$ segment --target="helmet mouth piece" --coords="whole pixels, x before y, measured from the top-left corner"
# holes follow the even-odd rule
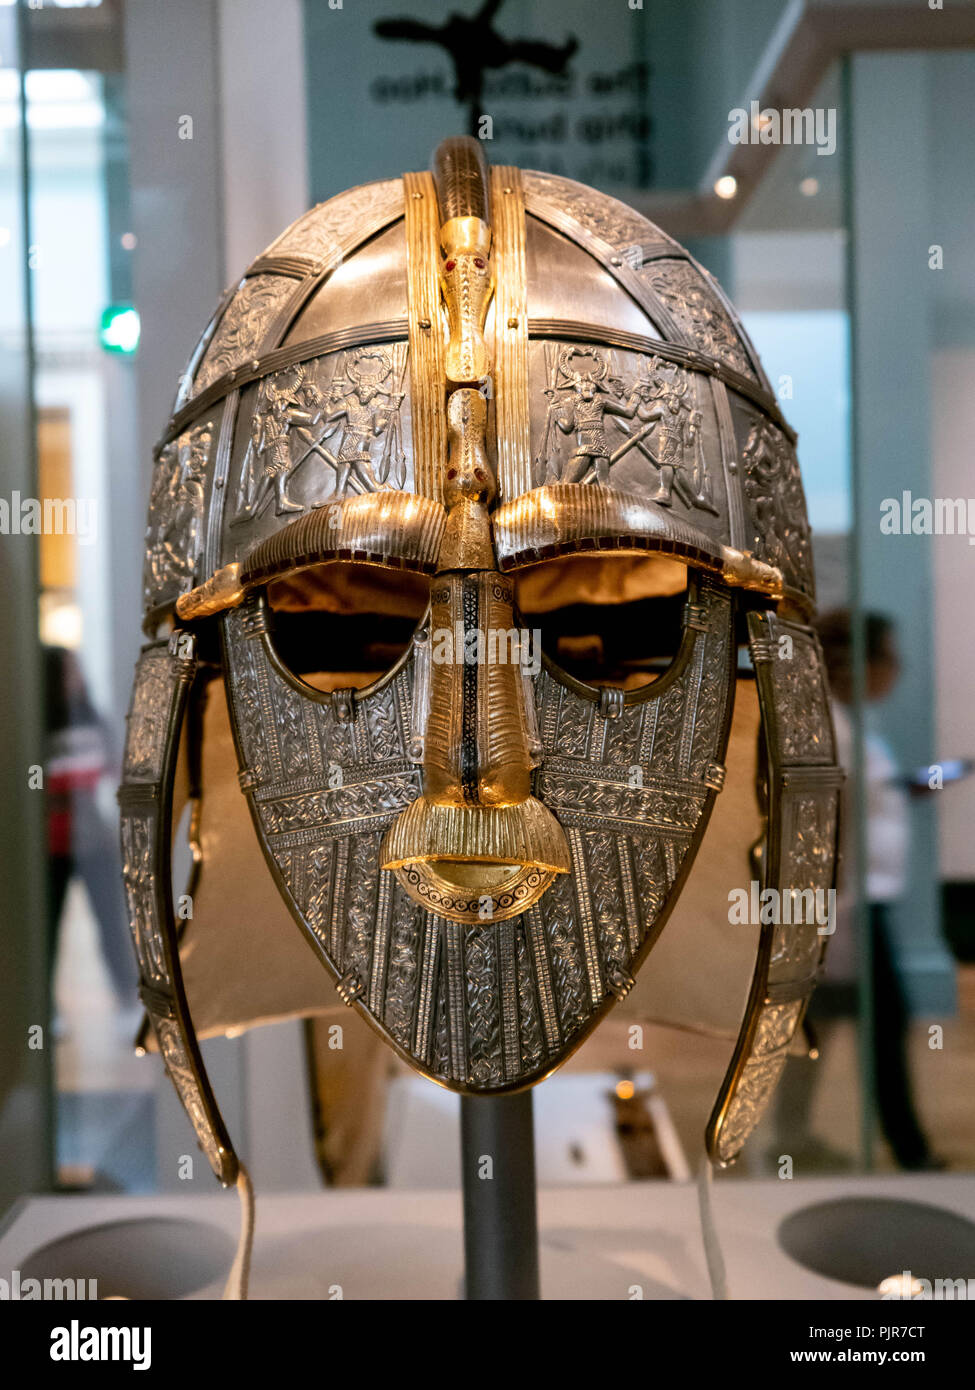
[[[448,919],[467,923],[503,920],[525,911],[543,895],[557,874],[570,872],[571,860],[564,832],[552,813],[533,796],[513,805],[497,807],[436,805],[420,796],[402,812],[384,837],[381,852],[381,868],[392,871],[414,901]]]

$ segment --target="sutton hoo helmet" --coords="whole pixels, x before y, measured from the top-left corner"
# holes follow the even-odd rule
[[[681,893],[723,781],[740,646],[747,640],[761,712],[759,793],[767,826],[752,861],[784,911],[764,913],[744,1021],[706,1132],[711,1157],[730,1162],[766,1107],[813,987],[826,941],[820,917],[786,907],[833,886],[839,781],[823,666],[814,632],[810,537],[793,439],[753,349],[715,280],[662,231],[621,203],[564,178],[486,164],[478,142],[455,138],[438,148],[431,170],[356,188],[311,210],[274,242],[224,298],[190,362],[154,463],[145,570],[146,646],[138,662],[120,799],[126,887],[146,1007],[159,1048],[217,1176],[230,1183],[239,1168],[201,1062],[182,977],[208,930],[199,911],[181,944],[170,883],[174,785],[208,780],[197,693],[215,678],[224,683],[240,784],[267,867],[307,946],[271,948],[261,926],[209,987],[219,994],[247,969],[268,985],[316,963],[407,1064],[451,1089],[475,1095],[517,1090],[548,1076],[628,991]],[[255,856],[249,834],[232,846],[239,867]],[[268,1002],[245,1021],[276,1014]]]

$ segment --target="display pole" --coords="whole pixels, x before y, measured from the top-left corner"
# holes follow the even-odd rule
[[[538,1239],[532,1101],[531,1090],[512,1095],[461,1097],[461,1147],[464,1214],[465,1288],[467,1300],[535,1300],[539,1298]]]

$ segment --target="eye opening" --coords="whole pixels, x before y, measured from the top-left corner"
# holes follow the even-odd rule
[[[698,586],[695,572],[667,556],[619,555],[572,555],[546,561],[516,573],[517,604],[524,624],[539,631],[545,664],[555,677],[596,699],[603,688],[620,688],[636,701],[657,692],[662,681],[670,682],[680,672],[693,644],[693,635],[684,625],[685,604],[695,601]]]
[[[333,562],[315,566],[265,586],[264,605],[268,620],[267,645],[278,671],[311,698],[328,696],[337,689],[368,690],[390,678],[406,658],[414,634],[424,617],[429,602],[430,576],[408,569],[354,562]]]

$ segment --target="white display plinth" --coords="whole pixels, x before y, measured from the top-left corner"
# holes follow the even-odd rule
[[[457,1299],[463,1285],[460,1193],[346,1189],[292,1197],[278,1194],[259,1197],[250,1295],[254,1299]],[[695,1185],[653,1181],[609,1187],[547,1189],[539,1192],[542,1291],[546,1299],[708,1299],[710,1294],[702,1248]],[[714,1215],[726,1262],[730,1297],[740,1299],[872,1299],[873,1291],[811,1273],[781,1250],[775,1237],[781,1220],[798,1209],[839,1198],[880,1197],[931,1204],[975,1221],[975,1176],[926,1175],[794,1180],[715,1180],[713,1194]],[[237,1236],[238,1208],[233,1192],[204,1195],[146,1197],[54,1196],[25,1199],[10,1213],[0,1235],[0,1278],[25,1268],[33,1252],[55,1240],[106,1223],[150,1221],[169,1232],[169,1264],[176,1297],[218,1298]],[[185,1227],[185,1244],[197,1254],[211,1246],[219,1276],[180,1294],[180,1257],[172,1255],[173,1220],[203,1224]],[[132,1224],[114,1237],[140,1260],[152,1259],[152,1243]]]

